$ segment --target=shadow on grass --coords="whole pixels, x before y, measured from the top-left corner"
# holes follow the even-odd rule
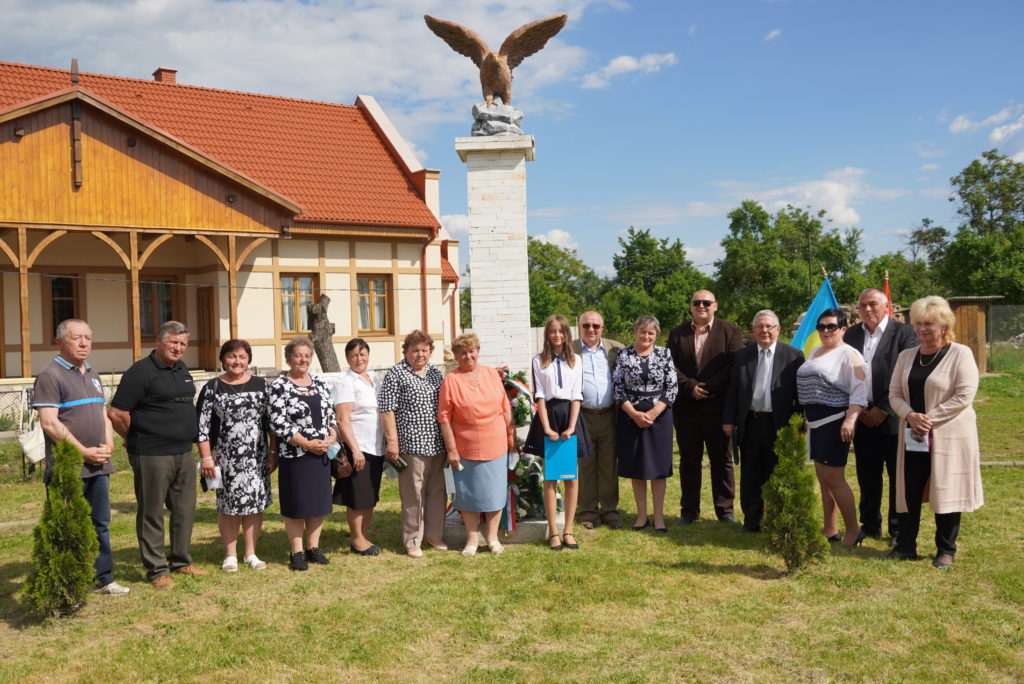
[[[31,562],[14,562],[0,566],[0,618],[10,627],[18,630],[41,624],[46,619],[30,611],[25,604],[24,599],[16,600],[14,595],[24,587],[24,580],[33,567]]]
[[[718,564],[694,560],[672,562],[661,562],[655,561],[651,564],[664,568],[687,571],[702,575],[715,575],[738,574],[761,580],[776,580],[786,577],[789,573],[784,570],[764,564],[746,564],[734,563]]]

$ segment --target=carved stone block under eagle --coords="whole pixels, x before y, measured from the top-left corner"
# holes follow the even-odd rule
[[[474,31],[457,23],[425,15],[424,19],[430,30],[442,39],[455,51],[470,58],[479,69],[483,96],[488,107],[499,97],[505,106],[511,103],[512,70],[527,57],[541,50],[550,38],[554,37],[566,24],[569,15],[563,13],[526,24],[509,34],[497,53],[492,52],[486,42]]]

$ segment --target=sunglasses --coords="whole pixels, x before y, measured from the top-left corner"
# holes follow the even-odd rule
[[[695,307],[711,307],[716,301],[710,300],[692,300],[691,305]]]
[[[579,327],[586,329],[599,329],[603,327],[603,324],[591,323],[581,323]]]
[[[839,329],[840,326],[836,323],[832,323],[822,324],[820,323],[816,325],[816,330],[820,332],[826,331],[829,332],[833,332]]]

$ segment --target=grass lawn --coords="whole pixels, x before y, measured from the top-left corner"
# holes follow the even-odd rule
[[[928,561],[899,563],[883,560],[889,544],[875,540],[852,552],[836,548],[827,562],[790,576],[781,560],[764,552],[760,538],[714,521],[706,482],[703,521],[684,528],[671,526],[668,536],[611,530],[578,531],[582,550],[551,553],[544,545],[510,546],[502,557],[426,551],[418,561],[400,554],[396,481],[386,481],[372,536],[386,551],[375,559],[351,555],[341,509],[329,518],[322,544],[332,564],[299,574],[286,569],[287,545],[276,503],[269,511],[258,551],[271,567],[260,574],[243,567],[233,576],[218,571],[222,556],[212,495],[201,495],[192,549],[196,563],[212,572],[207,578],[180,578],[175,589],[158,591],[145,584],[134,535],[134,500],[127,466],[112,478],[115,579],[133,589],[126,597],[94,597],[75,618],[39,622],[26,615],[18,595],[30,567],[32,521],[41,512],[41,485],[28,483],[0,484],[0,681],[406,681],[1008,681],[1024,680],[1024,539],[1018,515],[1024,508],[1024,468],[984,468],[986,506],[964,517],[956,566],[949,572],[937,572]],[[1020,460],[1024,429],[1019,416],[1024,377],[984,378],[978,405],[985,460]],[[929,553],[934,526],[926,515],[919,540],[922,552]],[[679,477],[669,480],[668,513],[676,511]],[[632,520],[632,495],[624,484],[621,499],[627,524]]]

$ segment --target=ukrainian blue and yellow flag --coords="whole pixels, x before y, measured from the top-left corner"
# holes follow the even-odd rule
[[[830,308],[838,308],[838,302],[831,287],[829,280],[826,276],[816,295],[810,305],[792,341],[791,345],[804,352],[805,357],[808,357],[813,349],[822,343],[816,329],[817,321],[822,312]]]

